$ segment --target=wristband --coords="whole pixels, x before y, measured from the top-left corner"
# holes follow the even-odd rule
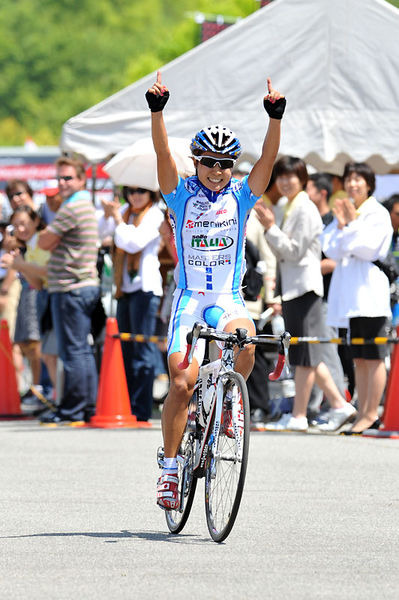
[[[154,94],[148,91],[147,91],[145,95],[147,101],[151,112],[158,112],[162,111],[167,102],[169,98],[169,91],[165,91],[162,96]]]
[[[264,107],[270,118],[275,119],[281,120],[283,116],[286,105],[286,99],[287,98],[283,97],[278,99],[273,103],[265,97],[263,101]]]

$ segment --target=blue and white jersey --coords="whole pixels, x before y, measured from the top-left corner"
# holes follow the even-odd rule
[[[170,218],[174,233],[178,258],[175,274],[177,288],[198,291],[229,293],[238,291],[245,271],[245,228],[250,211],[258,199],[250,190],[246,177],[241,181],[234,178],[221,192],[212,192],[202,185],[197,177],[193,176],[183,180],[179,176],[179,181],[175,190],[164,197],[169,210]]]

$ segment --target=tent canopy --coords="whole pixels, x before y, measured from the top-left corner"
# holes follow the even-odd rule
[[[383,0],[276,0],[161,68],[163,81],[172,94],[164,112],[168,135],[190,139],[200,128],[215,123],[227,124],[240,138],[245,154],[254,159],[259,156],[268,121],[262,105],[262,99],[266,92],[266,78],[270,75],[274,87],[287,96],[287,107],[283,122],[280,153],[299,156],[318,169],[340,174],[347,159],[366,161],[380,174],[399,169],[399,121],[398,50],[399,10]],[[64,125],[60,145],[62,151],[77,152],[93,163],[103,160],[139,139],[150,135],[150,115],[144,95],[157,76],[154,72],[67,121]]]

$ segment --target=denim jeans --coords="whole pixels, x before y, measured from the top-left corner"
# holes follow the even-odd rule
[[[122,349],[129,395],[133,414],[141,421],[146,421],[151,417],[153,398],[152,391],[154,378],[155,356],[155,348],[154,343],[122,342]],[[156,315],[160,302],[160,298],[152,293],[140,290],[123,296],[118,300],[117,309],[117,320],[120,333],[121,332],[149,335],[154,335],[156,323]]]
[[[76,419],[82,419],[87,418],[94,413],[97,393],[97,372],[95,360],[92,349],[87,339],[91,329],[91,315],[96,305],[100,295],[100,288],[92,285],[67,292],[56,292],[51,294],[51,312],[57,340],[58,353],[63,362],[64,368],[64,392],[59,408],[59,413],[64,417]]]

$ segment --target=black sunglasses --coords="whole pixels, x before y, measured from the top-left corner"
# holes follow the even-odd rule
[[[20,196],[25,193],[27,192],[25,191],[21,191],[17,192],[14,192],[9,194],[9,198],[11,199],[15,196]]]
[[[76,177],[72,176],[57,176],[57,178],[56,178],[58,182],[62,180],[65,181],[70,181],[74,179]]]
[[[127,194],[132,194],[136,193],[140,194],[144,194],[149,191],[148,190],[143,188],[127,188]]]
[[[235,163],[235,160],[231,158],[216,158],[205,156],[201,156],[198,160],[202,165],[207,167],[212,168],[218,165],[221,170],[232,169]]]

